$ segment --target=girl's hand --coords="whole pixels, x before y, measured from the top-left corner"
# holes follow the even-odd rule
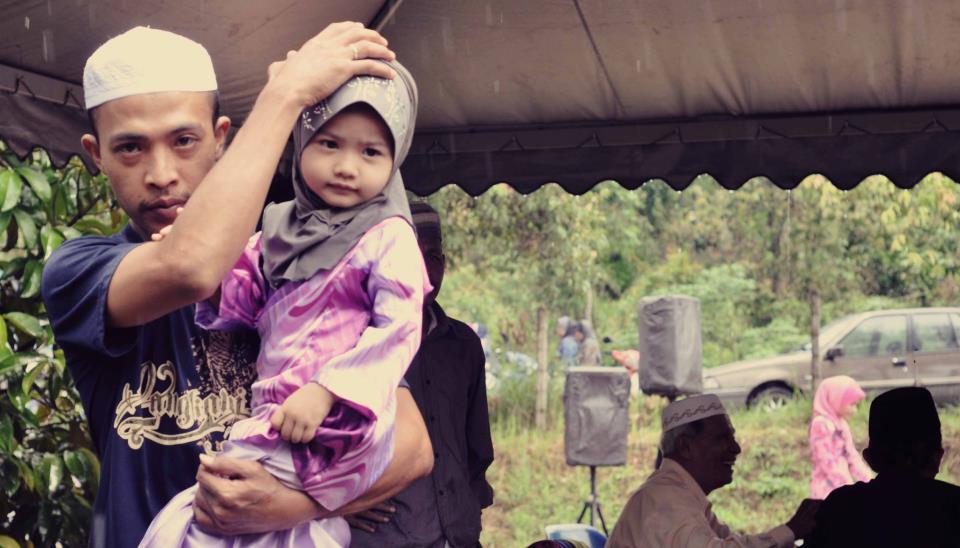
[[[334,401],[333,394],[322,386],[314,382],[309,382],[292,393],[275,412],[271,418],[272,428],[278,431],[283,439],[291,443],[309,443],[315,437],[317,429],[329,413]]]
[[[164,237],[170,233],[173,227],[173,223],[164,227],[159,231],[151,235],[151,240],[156,242],[157,241],[161,241]],[[178,207],[176,210],[176,215],[179,215],[183,211],[183,207]]]

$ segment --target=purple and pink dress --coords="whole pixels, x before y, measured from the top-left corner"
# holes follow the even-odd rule
[[[423,297],[431,289],[416,237],[410,223],[399,217],[388,218],[371,228],[334,268],[300,282],[289,282],[274,290],[265,280],[260,270],[261,234],[254,235],[228,277],[222,282],[219,311],[205,303],[197,305],[197,324],[210,330],[257,329],[262,340],[257,365],[258,377],[252,387],[251,416],[234,424],[221,456],[258,461],[286,486],[304,491],[325,508],[333,510],[363,494],[380,477],[391,460],[396,403],[395,392],[420,343]],[[343,518],[316,519],[290,530],[228,538],[204,534],[192,520],[195,486],[178,494],[153,521],[140,546],[349,546],[350,530]],[[289,395],[308,382],[317,382],[339,398],[309,444],[289,444],[270,425],[270,417]]]

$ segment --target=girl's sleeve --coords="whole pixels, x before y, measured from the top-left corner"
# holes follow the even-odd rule
[[[198,303],[196,310],[196,323],[201,327],[208,330],[236,330],[256,329],[256,324],[265,303],[265,281],[259,266],[261,248],[260,243],[260,234],[258,233],[251,237],[241,256],[221,283],[219,294],[219,307],[206,300]]]
[[[322,385],[340,398],[356,403],[378,417],[392,397],[419,346],[421,337],[424,295],[431,290],[422,256],[412,228],[407,222],[398,218],[389,220],[374,229],[380,233],[366,238],[363,244],[370,247],[361,251],[370,263],[366,290],[372,307],[370,324],[363,332],[354,348],[333,358],[323,366],[312,380]]]
[[[842,455],[843,449],[842,443],[837,445],[838,438],[834,436],[834,428],[825,421],[814,419],[811,425],[810,439],[811,455],[814,469],[821,471],[831,489],[853,483],[853,479],[847,461]]]

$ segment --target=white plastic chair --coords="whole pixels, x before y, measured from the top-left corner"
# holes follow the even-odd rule
[[[564,524],[546,525],[545,530],[548,540],[571,540],[583,542],[592,548],[604,548],[607,538],[600,530],[592,526],[584,524],[575,523],[573,524]]]

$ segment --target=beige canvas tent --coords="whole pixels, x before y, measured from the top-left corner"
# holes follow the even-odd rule
[[[176,31],[207,45],[217,69],[225,112],[241,124],[265,78],[265,67],[332,21],[352,19],[380,28],[418,80],[422,96],[417,139],[403,170],[409,188],[423,195],[455,183],[474,195],[501,181],[526,193],[553,181],[579,194],[610,178],[631,189],[655,177],[681,189],[700,173],[709,173],[727,188],[736,188],[752,177],[763,176],[788,189],[811,173],[822,173],[843,189],[854,186],[867,175],[883,173],[901,187],[910,187],[930,171],[960,177],[960,49],[960,3],[946,0],[289,0],[0,0],[0,137],[20,155],[40,145],[59,163],[80,152],[78,140],[86,125],[80,84],[84,60],[101,42],[139,23]]]

